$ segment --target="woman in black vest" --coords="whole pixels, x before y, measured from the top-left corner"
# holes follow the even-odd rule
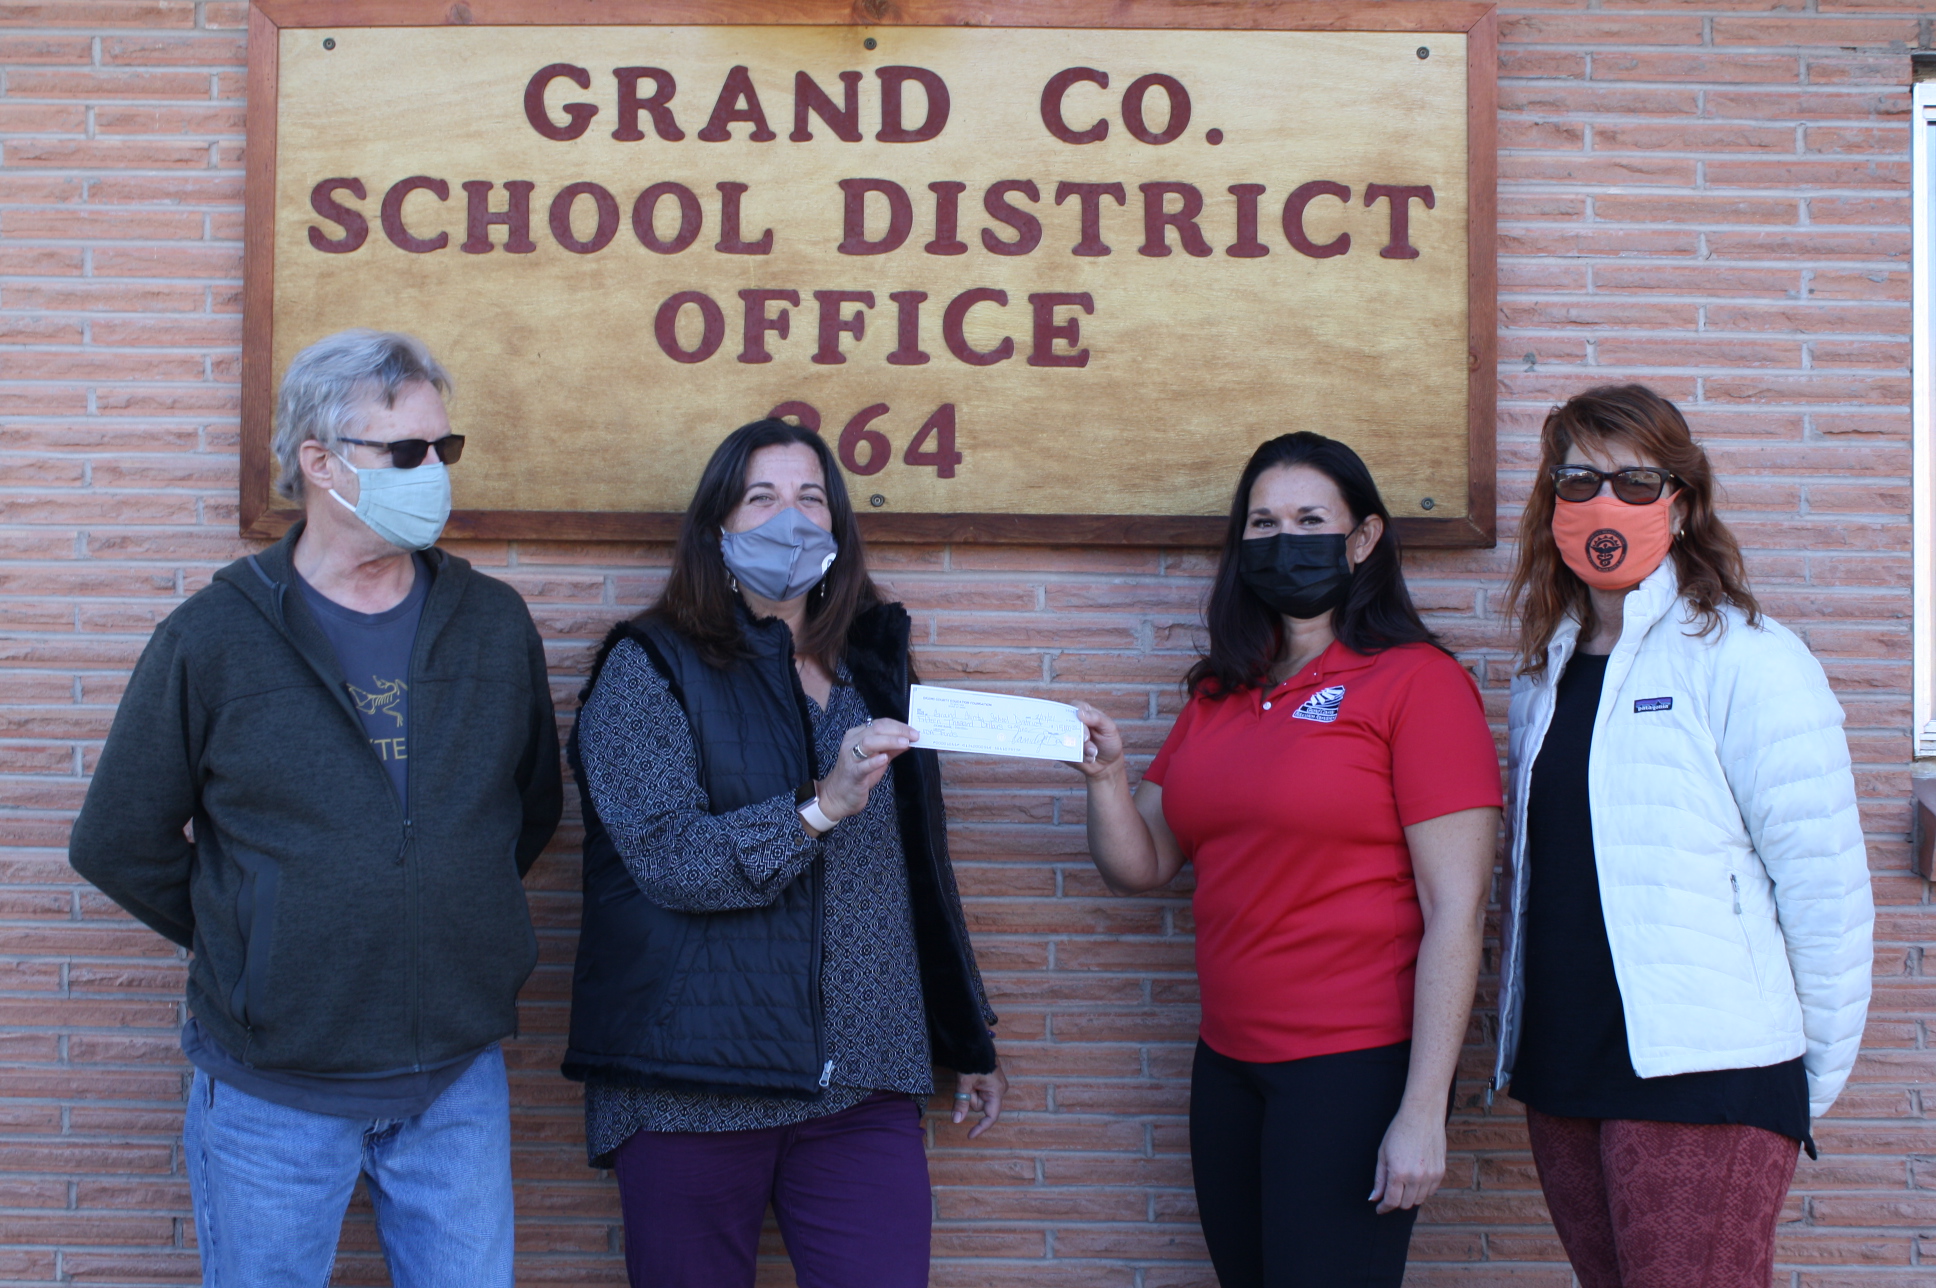
[[[613,630],[596,661],[569,750],[585,814],[584,909],[565,1074],[584,1081],[590,1161],[618,1172],[629,1277],[635,1288],[752,1288],[762,1213],[772,1203],[802,1288],[916,1288],[927,1283],[931,1207],[920,1116],[936,1064],[958,1071],[953,1121],[979,1110],[978,1135],[998,1118],[1007,1081],[997,1066],[987,1004],[949,866],[937,761],[904,722],[910,673],[908,615],[874,588],[841,474],[819,434],[770,418],[735,430],[713,454],[686,514],[666,587],[651,610]]]

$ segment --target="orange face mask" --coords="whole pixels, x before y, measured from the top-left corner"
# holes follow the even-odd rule
[[[1656,569],[1670,550],[1672,494],[1645,505],[1630,505],[1608,494],[1580,502],[1555,501],[1552,530],[1564,562],[1591,588],[1620,591],[1637,585]]]

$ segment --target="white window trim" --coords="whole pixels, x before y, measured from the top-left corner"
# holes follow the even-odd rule
[[[1914,752],[1918,758],[1936,757],[1936,585],[1932,585],[1936,535],[1936,491],[1931,474],[1936,465],[1932,418],[1932,317],[1932,251],[1936,249],[1931,227],[1936,214],[1931,188],[1936,176],[1931,150],[1936,149],[1936,81],[1922,81],[1912,87],[1912,254],[1913,258],[1912,419],[1913,653],[1912,704]]]

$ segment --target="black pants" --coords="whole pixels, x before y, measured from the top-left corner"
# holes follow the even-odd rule
[[[1378,1214],[1368,1197],[1374,1185],[1378,1149],[1404,1095],[1410,1043],[1275,1063],[1248,1063],[1222,1056],[1200,1041],[1196,1049],[1191,1093],[1190,1136],[1195,1187],[1204,1234],[1221,1288],[1400,1288],[1417,1209]]]

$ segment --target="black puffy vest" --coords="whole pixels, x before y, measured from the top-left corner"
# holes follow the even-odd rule
[[[584,808],[584,901],[564,1075],[639,1086],[812,1098],[824,1089],[826,1047],[820,987],[822,861],[816,860],[767,907],[719,913],[686,913],[660,907],[643,895],[596,816],[574,734],[567,750]],[[701,779],[714,815],[812,788],[811,712],[794,670],[790,631],[776,619],[745,620],[749,656],[727,669],[712,668],[679,634],[659,622],[623,623],[608,636],[593,672],[594,686],[609,648],[627,637],[642,646],[686,713],[696,741]],[[938,1063],[966,1073],[993,1069],[995,1053],[974,994],[972,949],[956,908],[936,756],[915,750],[896,760],[895,793],[933,1054]],[[906,719],[909,617],[897,603],[863,612],[850,632],[846,664],[870,713]]]

